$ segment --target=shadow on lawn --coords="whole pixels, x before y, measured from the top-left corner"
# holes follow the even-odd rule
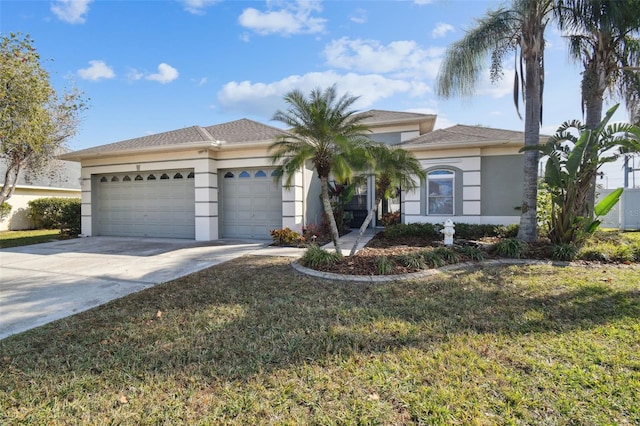
[[[403,347],[430,349],[458,335],[496,333],[516,336],[527,333],[544,332],[562,333],[591,327],[627,317],[640,317],[640,290],[617,291],[594,282],[581,286],[554,282],[554,272],[533,268],[489,268],[420,281],[383,284],[368,284],[325,281],[295,273],[283,258],[245,257],[127,297],[70,318],[0,341],[0,366],[21,370],[20,374],[39,371],[54,375],[108,375],[121,382],[126,377],[142,379],[150,375],[163,374],[181,377],[196,377],[200,380],[245,379],[256,373],[309,362],[321,362],[328,357],[353,353],[377,353]],[[523,284],[528,273],[548,275],[546,291]]]

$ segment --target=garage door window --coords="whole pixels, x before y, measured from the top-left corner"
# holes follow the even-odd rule
[[[262,178],[267,176],[265,172],[261,170],[260,170],[256,172],[255,175],[256,178]]]

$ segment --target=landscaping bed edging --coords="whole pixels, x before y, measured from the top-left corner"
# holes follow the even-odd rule
[[[470,262],[448,265],[440,268],[430,269],[412,273],[393,275],[358,275],[340,274],[315,270],[302,266],[296,260],[290,264],[297,271],[317,278],[333,280],[359,282],[380,283],[385,282],[411,280],[429,277],[437,275],[443,272],[466,269],[482,266],[505,265],[534,265],[565,266],[572,266],[574,265],[585,266],[574,262],[552,261],[523,259],[497,259],[478,262]]]

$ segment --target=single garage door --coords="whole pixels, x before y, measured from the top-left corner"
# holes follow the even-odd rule
[[[97,210],[98,235],[195,239],[195,195],[193,170],[162,171],[125,173],[99,175],[96,180],[98,197]]]
[[[261,168],[263,169],[244,169],[224,170],[220,171],[222,195],[222,235],[227,238],[270,238],[269,230],[282,228],[282,190],[280,179],[275,179],[276,172],[272,169]]]

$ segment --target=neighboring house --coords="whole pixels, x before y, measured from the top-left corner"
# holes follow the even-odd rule
[[[53,159],[43,170],[37,173],[32,173],[28,169],[21,173],[15,191],[8,201],[12,208],[8,216],[0,222],[0,230],[19,230],[32,229],[34,225],[28,214],[28,202],[38,198],[51,197],[80,198],[81,194],[80,185],[80,165],[76,162]],[[0,178],[5,178],[6,164],[0,160]]]
[[[208,241],[224,238],[269,238],[269,230],[287,227],[298,231],[306,224],[321,223],[322,210],[319,181],[310,167],[299,171],[291,188],[283,188],[267,149],[284,130],[246,119],[206,127],[195,126],[91,148],[62,155],[61,159],[82,162],[82,233],[88,236],[100,235],[184,238]],[[523,133],[465,126],[433,131],[436,115],[373,110],[365,123],[372,129],[372,139],[391,144],[398,144],[413,152],[430,174],[420,190],[402,194],[402,215],[406,222],[426,221],[441,222],[448,217],[460,222],[479,223],[517,223],[520,213],[514,208],[521,203],[522,157],[517,151],[523,144]],[[374,201],[370,191],[364,191],[367,207]]]

